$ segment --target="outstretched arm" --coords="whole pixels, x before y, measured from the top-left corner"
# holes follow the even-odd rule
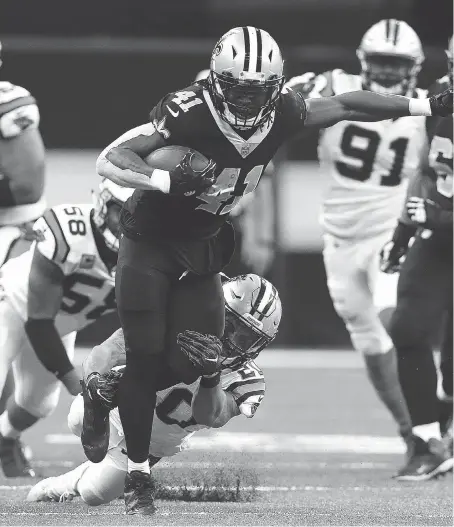
[[[383,95],[367,91],[357,91],[333,96],[306,100],[306,115],[305,126],[322,128],[331,126],[342,120],[357,121],[377,121],[406,116],[415,116],[446,115],[452,112],[452,91],[448,90],[442,94],[426,99],[409,98],[395,95]]]

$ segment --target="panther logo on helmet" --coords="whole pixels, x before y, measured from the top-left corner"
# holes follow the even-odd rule
[[[223,362],[224,366],[233,367],[248,360],[253,360],[258,356],[261,350],[272,342],[277,334],[282,314],[282,305],[276,288],[267,280],[254,274],[247,274],[230,279],[223,283],[223,289],[225,300],[225,330],[222,339],[224,352],[226,356]]]
[[[418,75],[425,57],[423,51],[421,42],[417,34],[406,22],[393,19],[384,19],[371,27],[365,34],[357,50],[357,56],[360,61],[363,84],[365,88],[375,92],[390,94],[407,95],[415,88]]]
[[[247,129],[259,127],[270,119],[284,84],[283,67],[283,60],[279,47],[272,37],[264,30],[249,26],[234,28],[220,38],[214,49],[211,57],[210,72],[208,83],[209,92],[215,107],[221,117],[231,125],[240,129]]]
[[[126,201],[133,193],[134,189],[122,187],[105,178],[100,183],[98,192],[92,192],[94,206],[93,221],[97,229],[103,237],[107,247],[117,253],[119,249],[119,236],[120,238],[119,224],[120,212],[123,205]]]

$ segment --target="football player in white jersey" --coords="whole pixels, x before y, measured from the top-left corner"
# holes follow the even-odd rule
[[[40,114],[34,97],[24,88],[5,81],[0,81],[0,267],[15,247],[19,239],[32,236],[31,222],[36,220],[44,212],[45,202],[43,197],[45,170],[45,150],[39,130]]]
[[[5,410],[0,416],[0,462],[6,477],[33,475],[33,471],[24,456],[19,438],[22,432],[53,411],[58,401],[61,380],[73,396],[80,393],[80,376],[71,363],[76,333],[92,322],[116,309],[114,280],[119,241],[119,215],[123,202],[131,195],[132,190],[116,186],[107,180],[102,182],[94,204],[60,205],[47,210],[34,226],[39,238],[27,252],[6,262],[0,270],[0,392],[11,365],[14,373],[15,393],[9,399]]]
[[[395,351],[384,324],[395,304],[397,277],[379,271],[379,253],[395,227],[404,199],[407,180],[420,170],[427,148],[424,117],[405,117],[377,122],[359,122],[343,121],[323,131],[320,136],[318,151],[321,170],[330,177],[323,204],[321,220],[324,230],[324,260],[329,291],[336,311],[343,319],[350,334],[354,347],[364,355],[368,375],[378,395],[390,411],[398,425],[401,435],[406,438],[411,432],[411,423],[398,380]],[[406,22],[387,18],[375,24],[366,32],[357,50],[362,72],[357,76],[338,69],[317,76],[309,74],[292,79],[287,85],[294,90],[306,92],[305,96],[310,98],[338,94],[361,89],[380,93],[424,98],[426,93],[416,87],[417,77],[425,58],[419,37]]]
[[[156,464],[160,458],[174,455],[190,446],[190,438],[196,431],[212,427],[217,428],[224,426],[230,419],[238,415],[253,417],[264,396],[265,390],[265,380],[263,374],[254,361],[262,349],[273,340],[278,330],[282,309],[277,291],[270,283],[256,275],[250,274],[227,280],[223,285],[225,301],[226,328],[223,339],[223,360],[219,383],[210,387],[205,387],[203,377],[188,385],[181,383],[158,392],[150,446],[150,464]],[[42,480],[30,492],[27,499],[31,501],[64,500],[79,495],[89,505],[105,504],[122,495],[127,464],[123,432],[117,408],[110,412],[110,440],[108,454],[101,463],[86,462],[66,474]],[[84,376],[88,377],[92,371],[106,372],[112,367],[117,367],[125,362],[125,348],[122,330],[118,330],[107,341],[95,348],[84,364]],[[80,436],[82,427],[83,407],[83,396],[78,396],[73,402],[68,418],[68,424],[73,433]],[[262,317],[262,312],[254,309],[260,291],[265,291],[262,299],[270,308],[267,316]]]

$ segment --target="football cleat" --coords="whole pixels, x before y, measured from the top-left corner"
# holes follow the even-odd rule
[[[400,481],[425,481],[433,478],[452,470],[454,461],[452,456],[443,442],[433,437],[427,442],[418,437],[414,436],[412,453],[409,457],[407,463],[392,477]]]
[[[0,433],[0,461],[5,477],[36,477],[36,473],[32,468],[25,454],[23,446],[19,438],[12,439],[3,437]]]
[[[105,457],[108,450],[110,433],[109,410],[105,405],[103,399],[98,395],[95,384],[82,380],[81,382],[84,405],[84,411],[81,435],[81,441],[86,456],[88,460],[94,463],[100,463]]]
[[[32,488],[27,496],[26,500],[31,502],[48,501],[63,502],[72,500],[72,499],[79,494],[68,491],[69,490],[58,489],[58,485],[56,485],[58,478],[56,477],[50,477],[40,481]]]
[[[130,514],[151,515],[155,513],[157,509],[154,503],[155,487],[151,474],[139,471],[133,471],[126,474],[124,491],[125,507],[125,513]]]

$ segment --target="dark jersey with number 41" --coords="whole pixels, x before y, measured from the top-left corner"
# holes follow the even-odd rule
[[[150,112],[150,120],[167,145],[179,145],[195,149],[218,164],[218,175],[216,183],[200,195],[190,197],[170,195],[157,191],[146,191],[136,190],[125,206],[122,217],[122,225],[127,234],[153,238],[177,239],[184,238],[200,239],[215,234],[242,197],[255,189],[265,168],[281,145],[304,127],[305,109],[304,100],[292,91],[284,91],[277,102],[276,109],[270,120],[251,134],[242,136],[219,116],[207,91],[206,83],[202,81],[180,91],[168,94]]]

